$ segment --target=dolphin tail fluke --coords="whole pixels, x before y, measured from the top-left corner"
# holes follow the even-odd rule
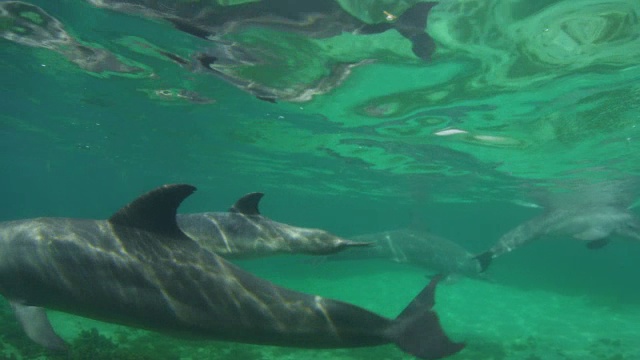
[[[486,271],[490,265],[493,259],[493,252],[489,251],[480,254],[474,257],[475,260],[479,262],[480,267],[480,271],[481,273]]]
[[[389,335],[394,343],[402,350],[421,359],[429,360],[438,359],[452,355],[463,349],[465,345],[462,343],[456,343],[450,340],[442,328],[437,315],[432,309],[435,303],[435,289],[437,284],[443,277],[443,275],[437,275],[431,281],[414,299],[393,322]]]
[[[430,10],[438,3],[430,2],[419,2],[408,9],[401,15],[393,25],[393,27],[412,43],[412,49],[415,55],[424,60],[430,60],[436,46],[434,41],[426,32],[427,20]]]

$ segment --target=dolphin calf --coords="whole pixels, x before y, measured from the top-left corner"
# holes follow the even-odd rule
[[[580,204],[580,206],[570,207],[552,208],[544,212],[543,214],[521,224],[506,233],[488,250],[476,256],[483,272],[487,270],[493,259],[538,239],[553,237],[569,236],[575,239],[587,242],[587,247],[591,249],[598,249],[606,245],[615,237],[640,240],[640,219],[626,208],[609,204]]]
[[[439,273],[465,276],[475,278],[483,277],[481,273],[479,264],[473,259],[473,255],[461,246],[452,241],[425,231],[404,228],[402,229],[362,235],[351,237],[352,240],[376,244],[368,248],[355,251],[347,251],[326,257],[331,260],[380,259],[388,259],[396,262],[416,265]]]
[[[293,253],[316,255],[323,255],[335,253],[351,247],[371,246],[372,242],[359,242],[343,239],[320,229],[301,228],[273,221],[259,213],[259,203],[264,193],[251,193],[242,197],[230,208],[229,212],[213,212],[176,215],[178,225],[183,232],[202,246],[227,259],[238,259],[260,257],[278,254]]]
[[[157,331],[177,336],[305,348],[335,348],[372,346],[393,343],[406,352],[422,359],[437,359],[459,352],[465,345],[452,342],[443,331],[433,307],[436,286],[441,277],[436,276],[394,320],[386,318],[351,304],[286,289],[251,274],[230,263],[185,235],[176,224],[176,212],[181,202],[196,190],[191,185],[167,185],[146,193],[118,211],[107,220],[59,218],[40,218],[0,222],[0,293],[8,300],[27,335],[34,341],[50,349],[61,350],[66,348],[65,342],[56,335],[47,318],[45,309],[51,309],[105,321]]]

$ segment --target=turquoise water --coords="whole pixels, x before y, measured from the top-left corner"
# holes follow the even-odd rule
[[[81,0],[29,1],[34,7],[19,16],[42,28],[45,14],[59,21],[69,41],[28,43],[30,32],[5,12],[0,17],[0,98],[0,167],[2,174],[0,221],[43,216],[105,218],[142,193],[165,183],[191,183],[199,188],[181,207],[182,212],[223,211],[246,192],[263,191],[262,213],[278,222],[321,228],[346,237],[404,227],[418,221],[432,232],[456,242],[475,254],[487,249],[508,230],[544,212],[522,204],[541,204],[539,194],[570,190],[580,185],[638,178],[640,124],[640,3],[630,0],[500,1],[443,1],[430,11],[427,30],[438,47],[428,62],[414,56],[409,41],[393,30],[373,35],[344,34],[321,39],[276,29],[247,29],[224,37],[267,59],[255,64],[222,64],[226,80],[191,65],[179,65],[161,53],[170,53],[192,64],[196,53],[213,53],[219,44],[179,32],[164,21],[103,9]],[[616,241],[594,252],[575,240],[559,238],[536,242],[495,260],[488,272],[491,282],[462,278],[439,286],[436,309],[449,336],[469,344],[455,359],[640,359],[640,289],[638,285],[640,245],[631,241]],[[184,341],[53,312],[51,320],[58,333],[73,346],[76,358],[187,359],[411,359],[392,346],[352,350],[305,350],[213,342]],[[319,263],[297,256],[243,261],[238,264],[257,275],[296,290],[347,301],[389,317],[395,317],[429,280],[425,268],[379,260]],[[5,358],[54,358],[23,336],[7,306],[3,305],[0,339]],[[380,8],[400,15],[412,2],[368,1],[339,3],[364,22],[380,21]],[[259,100],[243,84],[251,80],[277,99],[275,103]],[[101,70],[87,64],[99,53],[111,59],[111,67]],[[624,207],[637,203],[640,187],[633,187],[627,192]],[[331,75],[343,71],[339,82]]]

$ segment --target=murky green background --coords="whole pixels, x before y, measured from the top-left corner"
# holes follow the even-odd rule
[[[261,101],[215,76],[180,67],[148,49],[160,49],[188,58],[195,51],[205,51],[212,43],[176,31],[164,23],[99,9],[81,0],[30,1],[61,22],[68,34],[80,44],[110,51],[137,73],[92,72],[69,60],[69,47],[44,48],[0,39],[0,220],[46,216],[104,218],[135,197],[159,184],[185,182],[199,187],[180,211],[223,211],[240,196],[251,191],[266,192],[261,212],[277,221],[325,229],[345,237],[408,226],[418,212],[431,231],[458,242],[474,253],[487,249],[503,233],[541,211],[516,204],[529,201],[533,190],[570,188],[575,184],[640,176],[640,2],[632,0],[585,0],[545,1],[459,0],[443,1],[431,11],[427,30],[439,46],[431,62],[421,62],[412,54],[409,42],[394,31],[368,36],[343,35],[327,39],[313,39],[275,31],[247,32],[235,35],[235,40],[259,44],[287,61],[228,70],[237,76],[255,79],[284,97],[275,104]],[[639,359],[640,312],[640,245],[618,241],[599,251],[589,251],[576,241],[536,242],[496,261],[490,271],[493,283],[465,279],[439,287],[437,309],[447,330],[455,339],[468,341],[468,348],[452,359]],[[62,314],[54,316],[55,326],[67,341],[77,344],[79,358],[216,359],[408,359],[394,347],[327,351],[297,350],[211,342],[192,343],[95,323]],[[240,264],[256,274],[295,289],[348,301],[391,317],[396,315],[428,281],[424,269],[379,261],[316,264],[296,257],[256,260]],[[1,325],[2,353],[30,359],[47,356],[23,337],[5,305]],[[329,72],[333,65],[373,58],[375,62],[358,65],[338,87],[303,102],[299,95]],[[367,21],[372,15],[362,9],[380,5],[343,1],[344,6]],[[181,91],[192,91],[207,101],[195,102],[180,96]],[[3,16],[0,30],[6,32],[11,25]],[[81,331],[96,328],[100,334]]]

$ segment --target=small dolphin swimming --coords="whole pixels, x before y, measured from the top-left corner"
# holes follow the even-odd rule
[[[105,220],[61,218],[39,218],[0,222],[0,292],[10,303],[26,335],[37,343],[53,350],[65,350],[67,345],[55,332],[49,322],[45,309],[51,309],[99,320],[166,333],[174,336],[304,348],[341,348],[371,346],[393,343],[405,352],[422,359],[439,359],[459,352],[465,345],[452,342],[443,331],[433,307],[436,286],[441,277],[437,275],[395,319],[388,319],[354,305],[284,288],[253,275],[228,262],[183,233],[176,222],[176,212],[181,202],[195,191],[195,187],[188,185],[167,185],[155,189],[139,197]]]
[[[503,235],[490,249],[476,257],[484,273],[494,259],[538,239],[567,236],[578,240],[587,242],[587,247],[591,249],[599,249],[606,245],[615,237],[640,240],[640,219],[627,208],[608,204],[580,204],[579,206],[554,208],[548,209],[542,214],[519,225]]]
[[[440,273],[451,275],[461,275],[474,278],[482,277],[480,273],[480,267],[477,262],[473,260],[473,255],[461,246],[452,241],[428,232],[407,228],[355,236],[351,237],[352,240],[367,243],[372,243],[376,245],[367,248],[344,252],[329,256],[328,260],[387,259],[401,263],[406,263],[422,267]]]
[[[230,208],[229,212],[213,212],[177,215],[177,223],[181,230],[188,236],[204,247],[227,259],[242,259],[260,257],[281,254],[294,254],[325,255],[339,252],[351,247],[371,246],[372,242],[360,242],[343,239],[320,229],[301,228],[273,221],[259,213],[259,202],[264,195],[260,193],[249,193],[241,198]]]

